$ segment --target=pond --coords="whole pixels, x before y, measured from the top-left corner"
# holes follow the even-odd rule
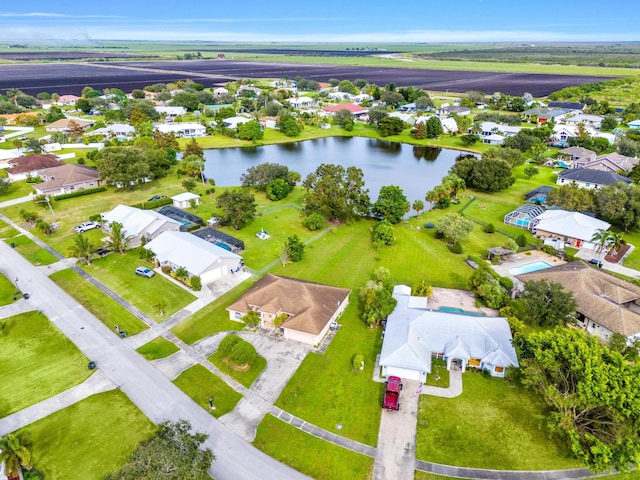
[[[285,165],[291,170],[299,172],[303,179],[323,163],[341,164],[345,167],[354,166],[363,170],[365,185],[369,192],[372,203],[376,200],[381,187],[387,185],[400,185],[410,203],[417,199],[424,200],[426,192],[437,186],[462,152],[451,150],[411,145],[358,137],[330,137],[298,142],[257,147],[205,150],[205,176],[215,179],[216,185],[223,186],[233,186],[241,184],[240,176],[250,167],[267,162]]]

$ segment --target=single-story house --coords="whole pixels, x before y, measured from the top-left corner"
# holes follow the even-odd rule
[[[594,189],[620,182],[631,184],[632,180],[616,173],[610,171],[596,170],[585,168],[572,168],[559,173],[556,183],[558,185],[569,185],[574,184],[581,188]]]
[[[63,164],[56,155],[29,154],[24,156],[6,160],[9,167],[7,170],[8,180],[13,182],[23,180],[30,177],[38,177],[41,171],[48,168],[59,167]]]
[[[223,122],[226,128],[233,129],[237,129],[238,126],[245,123],[252,121],[252,118],[243,116],[236,116],[232,117],[224,118]]]
[[[213,92],[214,96],[218,97],[229,94],[229,90],[224,87],[219,87],[213,90]]]
[[[191,208],[191,201],[195,202],[195,206],[200,204],[200,196],[196,194],[189,192],[183,192],[183,193],[170,197],[173,201],[173,205],[178,208]]]
[[[182,225],[180,222],[168,217],[153,210],[143,210],[125,205],[120,204],[112,210],[101,214],[106,229],[109,229],[111,223],[116,222],[120,223],[127,235],[133,237],[131,242],[132,246],[140,243],[142,238],[149,241],[154,239],[164,232],[169,231],[179,231]]]
[[[83,131],[85,131],[90,128],[92,124],[91,122],[75,118],[64,118],[56,121],[46,126],[45,129],[48,132],[67,132],[71,130],[72,122],[79,126]]]
[[[400,112],[396,111],[398,112],[392,112],[387,115],[390,117],[398,118],[401,120],[405,123],[412,125],[416,124],[416,119],[413,115],[406,113]]]
[[[44,194],[53,196],[70,193],[100,186],[100,174],[96,169],[85,165],[71,164],[66,164],[59,166],[42,170],[39,174],[44,183],[33,184],[37,194]]]
[[[97,129],[89,133],[89,135],[103,135],[109,137],[114,137],[120,140],[125,140],[132,137],[135,132],[135,127],[127,124],[116,123],[102,128]]]
[[[640,119],[639,119],[631,121],[627,124],[628,128],[634,130],[640,130]]]
[[[576,248],[586,248],[594,250],[598,247],[590,241],[598,230],[608,230],[611,225],[606,222],[590,216],[577,212],[567,211],[560,209],[550,209],[532,219],[529,225],[529,229],[537,238],[561,240],[566,245]]]
[[[232,108],[235,106],[232,104],[215,104],[213,105],[205,105],[203,108],[204,113],[208,115],[212,116],[215,112],[224,108]]]
[[[359,105],[351,103],[345,103],[343,104],[339,104],[332,106],[323,108],[323,111],[330,114],[334,114],[339,111],[345,109],[352,113],[355,116],[360,116],[368,114],[368,109]]]
[[[597,155],[596,153],[588,149],[581,147],[575,146],[565,148],[560,151],[561,156],[559,157],[566,161],[566,163],[576,168],[581,168],[586,164],[596,159]]]
[[[551,121],[557,122],[563,119],[567,115],[568,111],[564,109],[560,108],[545,108],[535,108],[523,111],[521,115],[525,119],[532,122],[534,121],[538,124],[542,124]]]
[[[631,342],[636,339],[640,339],[640,287],[609,274],[597,268],[591,267],[584,262],[576,261],[538,271],[517,276],[522,282],[533,280],[543,280],[560,283],[565,289],[573,294],[577,304],[578,320],[577,324],[588,333],[607,341],[614,332],[624,335]]]
[[[264,116],[266,117],[262,117],[259,121],[260,124],[263,129],[267,128],[272,129],[278,129],[277,123],[278,119],[278,117],[272,116]]]
[[[253,93],[256,97],[260,97],[262,93],[261,89],[257,87],[247,86],[241,86],[236,92],[235,96],[240,97],[244,96],[245,91],[249,92],[253,92]]]
[[[315,106],[317,103],[316,99],[311,97],[305,96],[301,96],[296,98],[291,98],[287,100],[293,108],[299,108],[312,106]]]
[[[81,97],[80,97],[73,95],[61,95],[55,103],[60,106],[74,106],[76,103]]]
[[[274,322],[281,314],[287,317],[280,326],[286,339],[295,340],[310,345],[318,345],[348,304],[350,290],[271,274],[266,274],[243,295],[227,308],[231,319],[241,321],[243,316],[252,309],[260,315],[262,328],[273,328],[278,326]]]
[[[153,128],[162,133],[172,133],[177,136],[182,137],[198,137],[206,135],[206,127],[198,123],[192,122],[180,122],[178,123],[171,123],[155,124]]]
[[[576,126],[581,124],[587,127],[591,127],[599,130],[601,124],[603,120],[603,116],[593,115],[580,114],[564,118],[564,123],[568,125]]]
[[[178,116],[182,116],[187,114],[187,108],[180,106],[155,106],[154,109],[161,115],[168,119],[172,119]]]
[[[484,136],[481,137],[482,143],[486,144],[495,145],[501,145],[504,143],[505,137],[501,135],[493,133],[488,135]]]
[[[189,275],[200,277],[201,283],[205,285],[221,278],[242,265],[242,257],[187,232],[165,231],[144,246],[144,248],[153,252],[160,266],[169,266],[174,270],[181,267],[185,268]]]
[[[585,164],[584,168],[595,170],[601,170],[607,172],[615,173],[622,171],[630,172],[634,166],[638,164],[639,160],[638,158],[630,157],[622,155],[616,152],[600,155],[593,160]]]
[[[514,136],[518,134],[522,129],[522,127],[512,126],[490,122],[486,121],[481,123],[479,127],[481,131],[479,135],[483,137],[489,136],[493,134],[497,134],[501,135],[505,137]],[[469,129],[469,133],[473,132],[473,127]]]
[[[458,130],[458,126],[456,120],[452,117],[439,117],[440,122],[444,133],[456,133]],[[424,116],[417,117],[415,124],[421,123],[425,123],[433,116],[426,116],[422,115]]]
[[[19,151],[17,149],[7,150],[0,149],[0,169],[11,168],[13,165],[11,161],[24,155]]]
[[[503,317],[475,316],[428,309],[428,298],[412,296],[410,287],[403,285],[394,286],[393,296],[397,301],[396,307],[386,322],[383,343],[379,361],[384,377],[395,375],[405,379],[424,382],[431,371],[433,358],[446,360],[447,369],[456,369],[464,372],[468,367],[487,369],[492,376],[503,377],[508,366],[519,366],[515,349],[511,343],[512,337],[508,321]]]
[[[438,116],[448,116],[452,114],[455,114],[459,116],[465,116],[471,114],[471,108],[467,107],[459,106],[452,106],[442,106],[435,111]]]

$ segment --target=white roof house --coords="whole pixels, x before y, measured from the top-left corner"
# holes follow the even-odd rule
[[[531,221],[529,228],[533,233],[542,238],[552,238],[560,240],[577,248],[588,248],[596,250],[597,246],[590,242],[597,230],[608,230],[611,226],[608,222],[576,212],[557,209],[552,209],[546,211]]]
[[[457,368],[463,371],[470,366],[489,370],[493,376],[504,377],[506,366],[518,366],[517,354],[511,343],[512,336],[507,320],[501,317],[475,316],[439,311],[433,311],[427,308],[428,300],[424,297],[411,296],[411,288],[402,284],[394,288],[393,296],[397,301],[396,307],[387,320],[380,360],[383,376],[396,375],[402,378],[424,382],[428,373],[431,373],[431,361],[433,356],[446,359],[448,369]]]
[[[172,117],[186,115],[187,111],[185,107],[177,106],[155,106],[154,108],[159,114],[168,116]]]
[[[481,134],[483,136],[489,136],[492,134],[498,134],[504,136],[504,137],[517,135],[522,129],[522,127],[505,125],[487,121],[480,124]]]
[[[178,208],[190,208],[192,199],[196,205],[200,204],[200,199],[199,195],[189,192],[183,192],[183,193],[170,197],[173,201],[173,205]]]
[[[226,127],[231,129],[235,129],[241,124],[246,123],[252,120],[252,119],[247,117],[241,116],[236,116],[232,117],[226,118],[223,121]]]
[[[215,89],[214,88],[213,92],[216,97],[228,94],[229,92],[229,90],[223,87],[219,87]]]
[[[392,112],[387,115],[390,117],[398,118],[401,120],[405,123],[412,125],[416,124],[416,117],[410,114],[396,111],[397,112]]]
[[[132,136],[135,132],[135,127],[127,124],[116,123],[102,128],[97,129],[89,133],[91,135],[112,135],[118,138],[126,138]]]
[[[101,214],[103,220],[108,228],[111,223],[116,222],[122,224],[127,236],[133,236],[132,244],[137,244],[143,236],[147,240],[151,240],[155,238],[165,231],[179,231],[182,224],[177,221],[159,213],[153,210],[143,210],[125,205],[119,205],[112,210]]]
[[[181,122],[177,123],[155,124],[153,128],[162,133],[172,133],[177,136],[186,137],[198,137],[206,135],[206,127],[198,123],[192,122]]]
[[[444,133],[453,133],[458,131],[458,126],[456,120],[452,117],[438,117],[440,121]],[[416,119],[416,124],[421,123],[426,123],[433,115],[428,116],[421,116]]]
[[[242,257],[187,232],[166,231],[144,246],[145,249],[150,250],[154,253],[157,261],[162,265],[169,265],[173,270],[181,267],[185,268],[190,276],[199,276],[203,285],[218,279],[227,274],[231,270],[241,266]]]
[[[288,99],[288,101],[294,108],[298,108],[308,106],[316,105],[317,103],[316,99],[306,96],[301,96],[297,98],[292,98]]]

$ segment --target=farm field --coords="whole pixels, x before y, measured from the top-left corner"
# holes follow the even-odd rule
[[[525,91],[539,97],[568,86],[600,81],[613,77],[611,73],[601,75],[561,75],[549,73],[519,73],[515,69],[505,72],[470,70],[453,70],[421,68],[377,67],[342,65],[319,65],[288,63],[289,57],[277,56],[278,62],[239,61],[233,60],[218,61],[202,60],[190,61],[116,62],[96,64],[76,64],[68,63],[46,64],[20,64],[0,65],[0,92],[12,88],[18,88],[29,94],[47,91],[62,94],[79,94],[85,86],[90,85],[95,89],[116,88],[128,91],[156,83],[166,83],[186,78],[191,78],[207,87],[242,78],[292,78],[299,77],[325,82],[332,78],[353,80],[363,78],[382,86],[392,82],[399,86],[412,85],[426,90],[460,92],[478,90],[490,93],[496,91],[512,95],[522,95]]]

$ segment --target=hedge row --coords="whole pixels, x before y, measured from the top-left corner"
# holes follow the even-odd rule
[[[166,198],[150,202],[144,202],[137,204],[131,206],[145,210],[149,210],[161,207],[166,205],[173,204],[173,200],[170,198]]]
[[[53,197],[54,200],[58,201],[66,199],[78,197],[92,194],[106,191],[108,187],[102,186],[98,187],[90,188],[66,194],[58,195]]]

